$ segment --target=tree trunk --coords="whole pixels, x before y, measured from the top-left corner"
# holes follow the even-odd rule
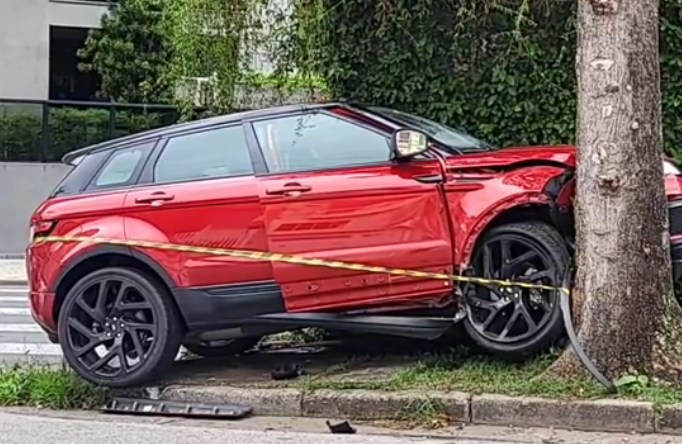
[[[581,321],[578,335],[588,354],[608,377],[615,379],[627,373],[656,375],[679,381],[680,331],[682,312],[673,295],[667,213],[662,166],[662,147],[658,28],[659,0],[578,0],[578,33],[577,63],[578,93],[576,208],[577,273],[574,306]],[[547,372],[562,375],[574,372],[579,366],[570,348]]]

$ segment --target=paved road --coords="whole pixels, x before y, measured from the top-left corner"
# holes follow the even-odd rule
[[[147,444],[151,442],[163,442],[169,444],[365,444],[534,444],[542,443],[587,444],[667,444],[681,442],[679,437],[653,434],[641,435],[626,433],[596,433],[537,428],[520,428],[484,426],[450,427],[439,429],[406,430],[386,429],[375,425],[354,423],[359,433],[355,435],[333,435],[328,432],[324,419],[302,418],[272,418],[257,416],[237,421],[210,421],[204,420],[112,415],[103,415],[96,412],[76,411],[55,411],[20,408],[0,409],[0,444],[90,444],[99,442],[109,444]]]
[[[61,351],[58,345],[51,344],[46,336],[34,322],[29,312],[27,288],[14,286],[0,286],[0,363],[15,362],[25,360],[35,360],[47,362],[53,362],[61,360]]]
[[[26,416],[20,417],[0,414],[0,426],[2,430],[0,437],[0,444],[90,444],[99,442],[110,444],[147,444],[151,442],[161,442],[169,444],[280,444],[288,443],[305,444],[366,444],[371,438],[372,444],[442,444],[443,440],[424,439],[404,437],[350,435],[340,435],[286,432],[270,432],[247,430],[229,430],[208,426],[201,427],[191,426],[171,426],[158,424],[122,423],[69,420],[59,420]],[[494,444],[489,441],[484,444]]]

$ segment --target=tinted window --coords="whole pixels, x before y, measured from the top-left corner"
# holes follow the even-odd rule
[[[155,182],[167,182],[222,177],[229,177],[253,174],[253,169],[242,125],[231,127],[210,130],[171,138],[167,143],[156,164],[154,170]]]
[[[50,197],[76,194],[82,190],[89,182],[92,179],[93,173],[97,171],[101,165],[103,159],[107,158],[109,153],[104,150],[84,155],[72,161],[73,166],[58,185],[52,193]]]
[[[389,138],[363,127],[323,113],[308,114],[255,122],[253,125],[270,171],[275,172],[300,171],[330,168],[384,162],[388,161],[390,157]]]
[[[92,182],[88,189],[102,189],[133,185],[137,179],[137,175],[150,149],[153,147],[154,143],[147,143],[116,150],[111,154],[93,182]]]
[[[445,145],[449,147],[454,147],[456,150],[448,154],[456,154],[457,150],[464,151],[486,151],[495,150],[495,147],[462,131],[429,119],[392,109],[379,107],[371,107],[370,109],[378,114],[400,123],[420,129],[428,135]]]

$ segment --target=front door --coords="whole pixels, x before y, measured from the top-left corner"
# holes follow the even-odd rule
[[[257,179],[270,251],[322,259],[424,271],[446,272],[452,270],[452,248],[445,211],[438,185],[417,182],[415,176],[439,173],[437,161],[428,159],[402,164],[390,162],[389,136],[351,120],[323,111],[253,121],[252,125],[269,171]],[[381,302],[447,292],[449,283],[373,272],[287,263],[272,263],[275,280],[282,286],[288,311],[306,311]]]

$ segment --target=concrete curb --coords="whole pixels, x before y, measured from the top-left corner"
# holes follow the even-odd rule
[[[324,418],[340,418],[352,420],[398,420],[423,415],[446,415],[455,423],[524,427],[549,427],[587,431],[601,431],[682,434],[682,404],[654,409],[654,403],[614,399],[568,401],[529,397],[512,397],[497,395],[475,395],[453,392],[410,391],[390,392],[355,390],[332,391],[326,390],[307,392],[297,389],[257,389],[222,386],[168,386],[161,394],[162,399],[199,402],[209,402],[247,404],[253,407],[255,415]]]

